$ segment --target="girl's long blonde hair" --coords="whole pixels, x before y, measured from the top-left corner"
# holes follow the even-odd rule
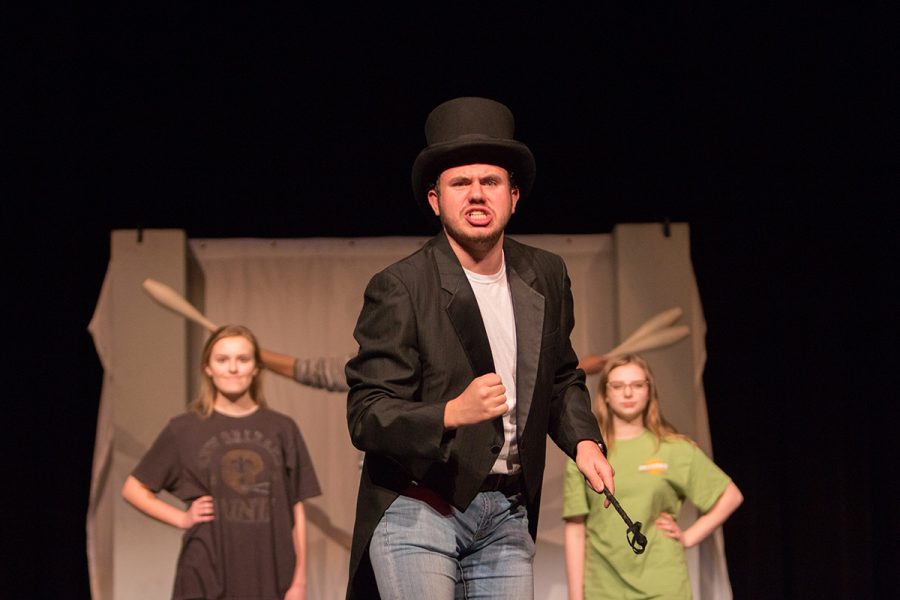
[[[690,439],[686,436],[678,433],[677,429],[665,419],[660,409],[657,387],[654,376],[647,362],[637,354],[627,354],[612,360],[608,361],[601,373],[598,392],[599,401],[595,403],[594,411],[606,444],[610,449],[614,445],[615,439],[614,421],[610,415],[607,399],[609,376],[610,372],[619,367],[630,364],[634,364],[643,370],[648,384],[648,402],[642,417],[643,426],[655,436],[657,448],[663,439],[672,438]]]
[[[213,411],[217,391],[210,376],[206,373],[205,368],[209,363],[213,347],[220,339],[231,337],[244,337],[252,344],[254,361],[259,370],[252,380],[248,392],[256,404],[262,408],[266,406],[262,388],[262,378],[263,366],[258,342],[249,328],[241,325],[224,325],[213,332],[205,344],[203,349],[200,363],[201,375],[200,390],[197,397],[191,404],[190,408],[202,416],[207,417],[211,415]]]

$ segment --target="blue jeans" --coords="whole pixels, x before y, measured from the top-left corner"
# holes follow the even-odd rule
[[[465,511],[460,511],[426,490],[417,497],[401,495],[389,507],[374,531],[369,552],[380,595],[385,600],[446,600],[503,599],[528,600],[533,598],[533,570],[534,544],[529,532],[525,505],[519,502],[520,494],[508,498],[501,492],[480,492]]]

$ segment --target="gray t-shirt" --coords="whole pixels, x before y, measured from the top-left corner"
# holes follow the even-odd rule
[[[324,357],[312,359],[306,359],[296,358],[294,364],[294,378],[298,383],[312,387],[337,392],[345,392],[349,390],[345,375],[345,365],[352,355],[340,357]]]
[[[185,532],[177,567],[172,599],[220,598],[225,599],[281,599],[291,583],[295,566],[295,555],[292,537],[294,504],[321,493],[313,465],[298,427],[289,416],[261,407],[252,414],[242,417],[231,417],[215,412],[206,419],[192,411],[172,419],[131,474],[155,492],[166,490],[187,503],[205,494],[213,497],[216,517],[212,522],[198,524]]]

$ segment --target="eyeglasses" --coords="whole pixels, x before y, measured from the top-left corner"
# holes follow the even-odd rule
[[[624,391],[626,387],[630,388],[633,392],[641,392],[648,388],[649,382],[646,380],[640,380],[631,382],[613,381],[607,382],[607,385],[612,392],[620,393]]]

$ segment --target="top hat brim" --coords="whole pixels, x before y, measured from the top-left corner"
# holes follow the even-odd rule
[[[491,164],[499,166],[514,174],[516,184],[523,198],[531,191],[536,173],[535,160],[529,148],[524,144],[515,140],[507,140],[492,138],[456,140],[430,146],[422,150],[417,157],[412,168],[412,188],[417,201],[424,202],[428,189],[434,184],[441,173],[448,168],[469,164]]]

